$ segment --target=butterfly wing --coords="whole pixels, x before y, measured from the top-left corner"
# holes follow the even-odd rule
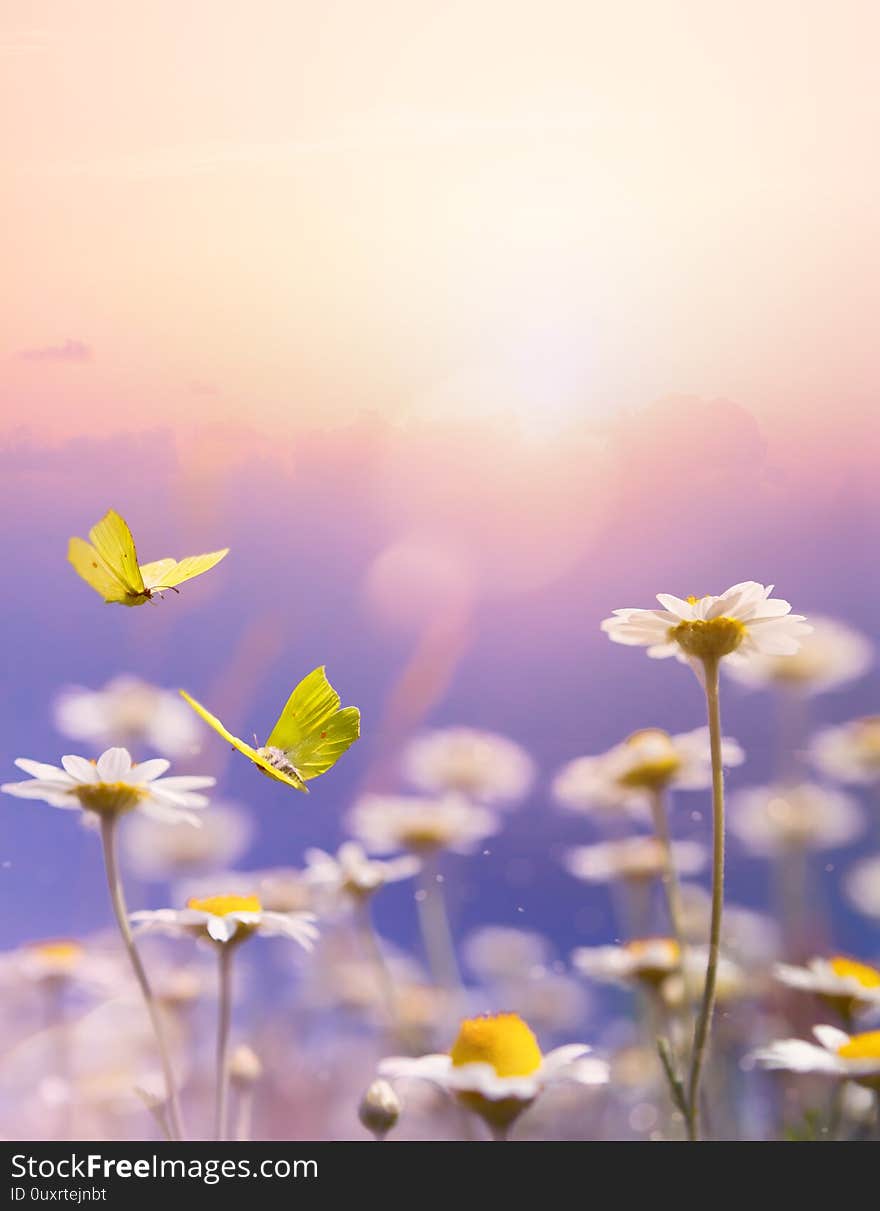
[[[202,719],[225,740],[248,758],[269,776],[302,792],[306,789],[302,781],[277,769],[255,749],[227,730],[221,721],[184,690],[179,690],[181,696]]]
[[[118,578],[114,576],[96,550],[82,539],[74,537],[69,540],[68,553],[68,560],[82,579],[101,595],[106,603],[134,604],[129,600],[129,594]]]
[[[340,698],[327,679],[325,667],[315,669],[295,687],[267,741],[266,745],[282,749],[305,781],[328,771],[359,736],[359,711],[354,706],[340,710]]]
[[[130,530],[122,517],[112,509],[89,531],[89,537],[94,547],[109,570],[120,582],[127,593],[133,596],[143,595],[145,586],[138,563],[135,546]]]
[[[303,740],[292,751],[288,749],[288,757],[299,772],[304,781],[308,781],[324,773],[331,768],[360,736],[360,713],[357,707],[347,707],[337,712],[319,731]]]
[[[163,559],[142,566],[140,570],[147,588],[158,590],[173,587],[208,571],[221,561],[228,553],[229,547],[218,551],[185,558],[178,562],[172,559]]]
[[[240,751],[250,756],[254,751],[249,745],[228,731],[219,719],[208,711],[205,707],[192,697],[185,691],[181,689],[180,694],[196,713],[211,727],[228,742]]]

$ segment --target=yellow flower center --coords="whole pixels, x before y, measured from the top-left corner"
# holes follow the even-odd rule
[[[631,973],[633,978],[650,987],[659,986],[675,971],[680,967],[681,959],[680,947],[674,939],[665,937],[632,940],[624,945],[624,949],[634,961]]]
[[[847,1042],[839,1047],[837,1053],[840,1058],[858,1060],[863,1059],[880,1060],[880,1030],[853,1035]]]
[[[667,962],[674,965],[680,958],[680,948],[675,938],[657,937],[656,938],[638,939],[632,940],[626,943],[624,949],[636,960],[655,959],[660,962]]]
[[[835,956],[830,959],[829,964],[834,974],[842,978],[849,978],[854,980],[864,988],[880,988],[880,971],[870,966],[843,956]]]
[[[72,967],[78,962],[82,955],[82,947],[73,940],[60,939],[28,944],[28,951],[53,966],[67,968]]]
[[[224,917],[232,913],[242,912],[257,913],[263,909],[258,895],[242,895],[226,894],[202,898],[190,898],[187,902],[187,907],[194,910],[203,912],[216,916]]]
[[[629,737],[624,745],[632,751],[633,765],[617,778],[618,784],[627,788],[649,790],[659,790],[664,788],[682,765],[668,734],[660,729],[642,729]]]
[[[401,827],[398,833],[399,841],[403,847],[415,851],[435,849],[444,845],[448,839],[447,831],[439,823],[433,826],[427,823]]]
[[[683,621],[670,628],[668,634],[669,640],[676,642],[689,655],[702,660],[711,659],[717,660],[735,651],[739,646],[746,634],[745,626],[737,619],[723,616],[708,620]]]
[[[516,1013],[505,1013],[496,1015],[487,1015],[462,1021],[458,1035],[450,1051],[452,1062],[455,1067],[473,1063],[486,1063],[492,1066],[498,1076],[505,1077],[525,1076],[537,1071],[542,1061],[542,1054],[533,1031]]]
[[[76,796],[84,809],[103,815],[113,815],[125,813],[135,808],[138,804],[149,792],[147,787],[120,782],[100,782],[93,784],[80,784],[75,789]]]
[[[629,770],[618,779],[619,784],[627,788],[651,790],[659,790],[666,787],[680,767],[680,761],[675,756],[664,759],[659,759],[642,763]]]

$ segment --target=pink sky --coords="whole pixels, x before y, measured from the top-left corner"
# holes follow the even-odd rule
[[[874,83],[880,12],[872,2],[621,3],[386,0],[320,4],[218,0],[125,5],[103,0],[80,6],[32,1],[6,6],[0,27],[5,221],[2,375],[10,428],[27,423],[61,433],[220,415],[268,429],[377,411],[398,417],[491,411],[514,383],[523,394],[515,409],[598,415],[674,392],[732,398],[765,420],[830,409],[866,423],[879,384],[875,332],[880,290],[877,141],[880,97]],[[18,352],[61,348],[68,340],[88,347],[90,359],[19,358]]]
[[[230,463],[270,459],[295,477],[325,472],[344,488],[358,468],[361,496],[385,518],[389,542],[476,564],[492,587],[527,589],[565,573],[616,515],[632,533],[662,500],[670,511],[698,506],[705,531],[725,512],[801,511],[849,490],[877,502],[880,277],[877,48],[880,12],[874,3],[622,3],[381,0],[322,4],[217,0],[135,6],[100,0],[85,6],[41,2],[8,6],[0,30],[6,172],[0,376],[1,436],[52,447],[78,437],[172,428],[183,498],[206,514]]]

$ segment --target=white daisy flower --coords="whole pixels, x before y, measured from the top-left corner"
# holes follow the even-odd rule
[[[28,781],[2,784],[0,790],[16,797],[42,800],[54,807],[65,809],[81,809],[96,816],[116,816],[136,809],[158,820],[172,822],[187,820],[195,825],[201,822],[191,812],[208,804],[207,797],[196,792],[214,785],[216,779],[205,776],[186,776],[162,777],[171,764],[167,760],[158,758],[135,764],[125,748],[107,749],[94,763],[80,756],[63,756],[62,768],[23,758],[17,759],[14,764],[31,776]]]
[[[159,688],[132,676],[124,675],[115,678],[96,691],[78,687],[67,687],[60,692],[53,705],[54,723],[59,733],[75,740],[88,742],[96,747],[123,745],[139,750],[143,747],[175,757],[187,756],[199,751],[200,731],[196,718],[176,692]]]
[[[192,936],[206,938],[218,944],[237,944],[255,934],[268,937],[287,937],[309,951],[318,935],[313,915],[305,913],[277,913],[264,910],[258,895],[220,894],[201,899],[191,898],[183,910],[165,909],[130,913],[130,920],[142,931],[158,932],[174,936]]]
[[[867,716],[841,725],[824,729],[815,736],[810,746],[809,754],[812,764],[827,776],[842,783],[868,785],[880,782],[880,716]]]
[[[681,950],[676,940],[668,937],[657,937],[632,940],[622,945],[610,945],[578,948],[572,954],[572,963],[578,972],[601,983],[620,984],[644,983],[651,986],[658,986],[670,975],[680,970],[681,960]]]
[[[553,782],[553,795],[562,806],[580,812],[627,809],[641,815],[648,813],[650,796],[664,790],[702,790],[711,787],[712,777],[709,731],[706,726],[672,736],[660,729],[642,729],[603,754],[575,759],[562,768]],[[738,766],[745,760],[745,753],[734,739],[722,738],[722,760],[725,766]]]
[[[815,957],[809,960],[805,966],[794,966],[780,963],[775,966],[774,973],[777,980],[789,987],[817,995],[847,1018],[858,1011],[880,1006],[880,971],[874,967],[842,955],[836,955],[829,958]]]
[[[880,855],[875,855],[858,861],[847,871],[843,881],[843,890],[848,901],[857,911],[866,916],[880,918]]]
[[[874,663],[874,646],[862,633],[835,619],[811,616],[812,633],[803,636],[799,650],[795,654],[779,655],[755,653],[747,662],[729,663],[726,667],[733,678],[745,686],[754,689],[774,688],[811,696],[837,689],[862,677]]]
[[[847,794],[809,783],[795,785],[769,785],[741,790],[732,796],[728,824],[729,830],[750,853],[761,857],[772,858],[794,849],[823,850],[846,846],[864,832],[865,821],[859,805]]]
[[[382,854],[404,850],[423,855],[442,850],[469,853],[482,841],[497,832],[500,826],[497,816],[488,809],[457,795],[449,795],[439,798],[381,795],[367,795],[355,804],[349,816],[349,827],[363,843],[367,851]]]
[[[567,1081],[588,1085],[605,1084],[608,1079],[607,1065],[602,1061],[585,1058],[591,1049],[585,1045],[567,1045],[543,1055],[533,1031],[517,1014],[506,1013],[463,1020],[449,1053],[428,1055],[417,1058],[395,1057],[384,1060],[379,1065],[379,1074],[392,1079],[415,1078],[428,1081],[447,1091],[484,1119],[499,1133],[504,1133],[518,1116],[551,1084]]]
[[[662,609],[618,609],[600,625],[612,641],[625,645],[646,647],[651,658],[677,657],[699,667],[706,659],[742,661],[754,655],[790,656],[798,651],[802,638],[811,631],[803,616],[790,614],[791,606],[786,600],[770,598],[773,587],[747,581],[735,585],[719,596],[679,598],[668,594],[657,594]]]
[[[340,846],[335,855],[316,848],[308,849],[305,854],[306,866],[304,877],[320,896],[337,901],[363,901],[387,884],[411,878],[421,870],[421,862],[415,856],[407,855],[384,861],[368,857],[362,845],[355,841],[347,841]]]
[[[615,882],[619,879],[633,881],[646,881],[663,877],[666,866],[665,845],[656,837],[644,835],[571,848],[563,855],[563,865],[574,877],[589,883]],[[705,868],[707,857],[706,849],[702,844],[690,841],[676,841],[671,844],[672,861],[676,870],[681,875],[697,874]]]
[[[776,1041],[754,1053],[754,1060],[768,1068],[831,1076],[839,1079],[850,1080],[875,1089],[880,1089],[880,1030],[851,1035],[830,1025],[817,1025],[812,1029],[818,1045],[794,1038]]]
[[[133,819],[123,835],[122,847],[128,869],[143,881],[161,881],[178,878],[204,871],[217,871],[238,860],[249,846],[253,831],[250,818],[233,805],[213,803],[210,811],[200,818],[201,827],[194,829],[178,821],[160,821],[141,815]]]
[[[501,735],[464,727],[454,727],[431,731],[415,738],[406,748],[403,757],[403,773],[411,784],[421,791],[434,794],[457,793],[487,805],[510,806],[525,798],[534,782],[535,770],[531,758],[519,745]]]

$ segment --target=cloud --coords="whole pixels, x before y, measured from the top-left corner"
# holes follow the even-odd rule
[[[68,339],[56,345],[50,345],[24,349],[18,352],[15,356],[20,360],[35,362],[68,363],[84,363],[92,360],[93,350],[89,345],[80,340]]]

